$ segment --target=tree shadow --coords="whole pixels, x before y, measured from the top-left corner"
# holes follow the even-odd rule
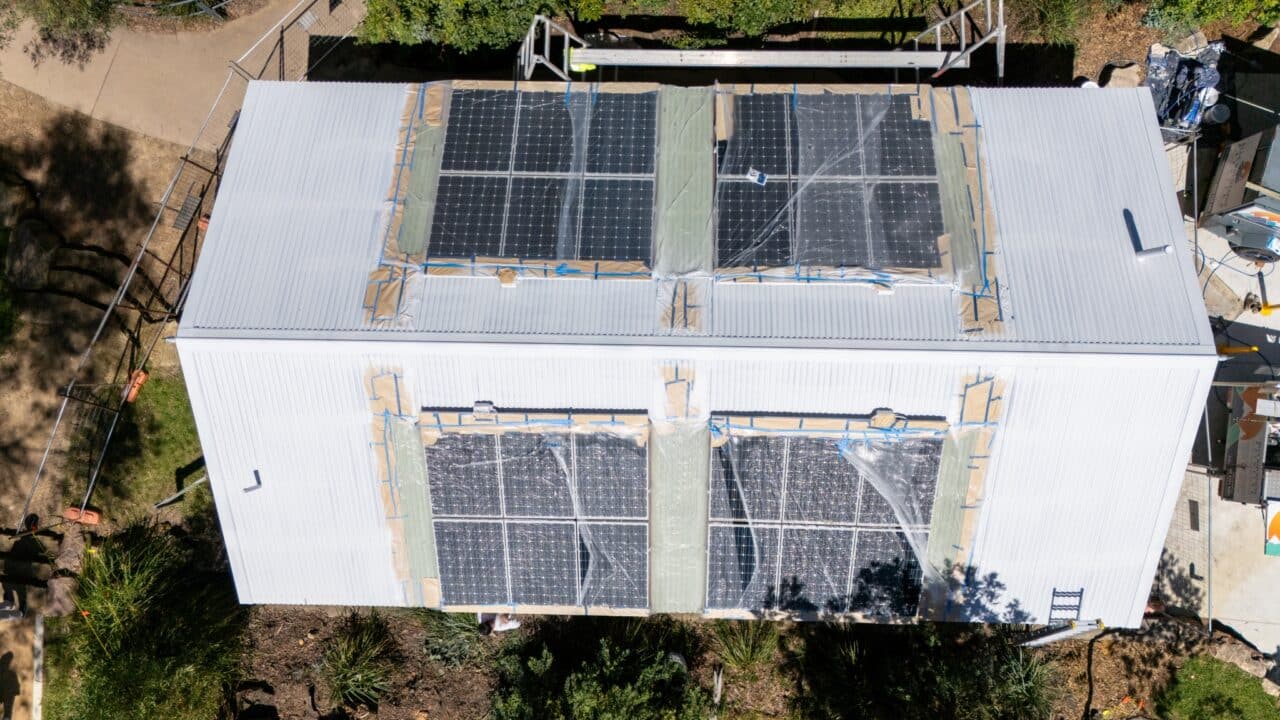
[[[66,385],[77,356],[82,353],[133,260],[138,234],[146,229],[154,214],[145,188],[131,171],[135,152],[128,132],[73,112],[55,114],[36,135],[0,143],[0,221],[4,274],[0,279],[0,294],[8,295],[25,331],[10,338],[0,366],[0,375],[8,379],[2,391],[17,402],[8,414],[0,414],[0,488],[8,495],[24,491],[58,406],[53,393]],[[144,295],[157,291],[148,262],[144,262],[125,300],[144,307],[157,307]],[[116,313],[112,327],[125,332],[126,345],[137,340],[129,323]]]
[[[1176,554],[1165,548],[1158,563],[1152,595],[1165,604],[1168,611],[1184,614],[1199,618],[1205,595],[1202,585],[1207,581],[1205,577],[1196,575],[1197,570],[1194,563],[1184,564]]]

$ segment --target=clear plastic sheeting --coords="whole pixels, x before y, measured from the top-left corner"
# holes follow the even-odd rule
[[[441,596],[444,605],[495,605],[514,606],[645,609],[648,605],[648,456],[643,435],[623,436],[600,432],[545,431],[546,420],[522,430],[506,426],[503,431],[445,432],[425,447],[440,564]],[[489,541],[470,543],[467,538],[484,536]]]
[[[920,599],[922,554],[925,550],[942,443],[941,437],[907,436],[864,443],[873,451],[857,451],[857,464],[845,457],[861,441],[799,434],[737,434],[713,427],[716,446],[712,449],[709,508],[707,606],[708,612],[778,612],[805,617],[847,613],[893,617],[914,617]],[[879,491],[891,477],[895,498],[890,502]]]
[[[928,532],[941,453],[940,441],[934,440],[844,440],[839,443],[839,453],[858,473],[879,498],[874,503],[887,505],[898,525],[905,530],[903,535],[923,572],[925,580],[930,584],[943,582],[942,576],[928,561]]]
[[[556,276],[645,277],[652,260],[657,92],[601,92],[595,85],[530,85],[519,90],[455,82],[450,96],[436,203],[426,248],[428,272],[472,271],[474,264],[509,267],[516,272],[553,272]],[[574,263],[621,263],[600,268]],[[537,261],[570,264],[540,266]]]
[[[815,278],[824,280],[859,279],[858,272],[832,272],[844,269],[882,271],[896,277],[870,275],[871,281],[946,281],[940,238],[944,233],[930,121],[913,116],[911,95],[765,92],[757,94],[728,94],[719,105],[727,116],[719,149],[716,195],[716,237],[718,274],[732,278],[761,272],[779,277],[778,268],[791,268],[805,280],[813,269]]]

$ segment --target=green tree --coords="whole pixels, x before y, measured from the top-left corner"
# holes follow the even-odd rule
[[[467,52],[486,47],[503,48],[517,42],[525,35],[534,14],[564,14],[578,20],[589,21],[598,19],[604,11],[604,0],[368,0],[366,17],[360,29],[360,38],[362,42],[413,44],[428,42]]]
[[[36,27],[36,38],[24,48],[35,64],[51,57],[66,63],[84,64],[94,53],[105,47],[112,29],[118,20],[117,7],[122,0],[0,0],[0,47],[12,40],[13,31],[22,19],[30,19]]]

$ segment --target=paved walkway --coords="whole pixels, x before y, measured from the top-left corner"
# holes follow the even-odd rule
[[[36,68],[22,50],[34,33],[31,25],[24,25],[0,53],[0,78],[88,115],[138,132],[185,145],[193,140],[228,75],[228,62],[239,57],[297,4],[297,0],[272,0],[252,15],[227,22],[215,29],[167,34],[138,32],[122,28],[113,31],[109,45],[82,68],[48,59]]]

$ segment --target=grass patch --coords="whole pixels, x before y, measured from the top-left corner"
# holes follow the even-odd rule
[[[137,520],[87,552],[75,599],[79,613],[51,622],[45,711],[51,720],[165,718],[176,720],[206,720],[222,713],[227,689],[240,673],[245,615],[237,601],[228,573],[209,567],[209,558],[220,553],[202,537]]]
[[[1090,4],[1079,0],[1010,0],[1006,5],[1006,12],[1009,23],[1027,36],[1051,45],[1073,45],[1076,41],[1076,31],[1080,21]]]
[[[134,403],[126,407],[120,418],[103,462],[91,504],[102,509],[106,518],[113,521],[124,522],[147,515],[153,504],[176,492],[180,482],[184,485],[198,479],[202,471],[202,453],[184,381],[180,373],[176,371],[150,377]],[[86,480],[95,454],[92,449],[100,440],[100,427],[85,434],[84,445],[77,454],[81,459],[82,475]],[[81,484],[68,483],[68,503],[79,504],[85,487]]]
[[[1189,660],[1178,670],[1172,683],[1156,700],[1156,707],[1160,716],[1173,720],[1277,720],[1280,716],[1276,701],[1263,691],[1261,681],[1235,666],[1207,656],[1197,656]]]
[[[319,679],[328,692],[331,704],[351,707],[364,706],[373,710],[390,685],[393,668],[391,660],[394,646],[387,621],[375,611],[366,616],[353,613],[347,618],[335,636],[328,641],[318,668]]]
[[[423,650],[426,657],[455,669],[480,661],[488,656],[488,645],[473,614],[448,613],[427,609],[421,609],[413,612],[426,634]]]
[[[715,623],[713,629],[718,657],[726,668],[751,674],[773,661],[779,642],[779,635],[776,623],[769,621],[733,621],[723,620]]]

